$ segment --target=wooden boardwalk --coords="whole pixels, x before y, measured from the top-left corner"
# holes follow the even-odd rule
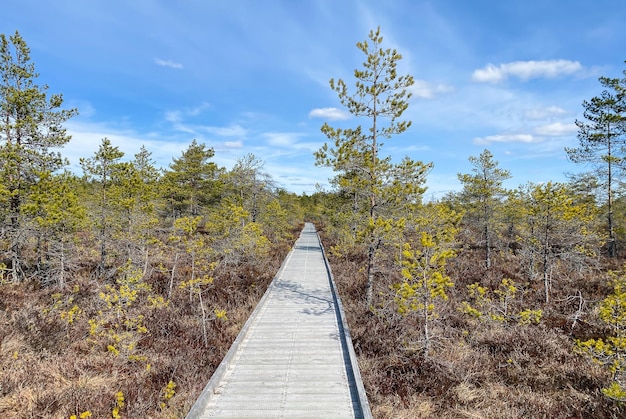
[[[192,418],[372,418],[364,391],[341,304],[335,292],[329,267],[315,228],[311,223],[307,223],[274,280],[187,417]]]

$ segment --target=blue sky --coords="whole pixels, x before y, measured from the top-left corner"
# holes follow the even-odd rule
[[[364,57],[354,44],[367,38],[369,31],[380,25],[385,47],[396,48],[403,56],[399,71],[416,79],[410,106],[404,116],[414,123],[408,132],[387,141],[382,151],[399,161],[403,156],[435,164],[428,178],[427,199],[461,188],[456,173],[470,173],[469,156],[478,156],[486,147],[513,177],[506,186],[514,187],[526,182],[565,181],[564,173],[585,169],[567,161],[563,148],[577,145],[575,119],[582,119],[582,101],[602,93],[598,76],[620,77],[626,66],[626,3],[621,0],[387,0],[229,0],[132,0],[4,0],[0,17],[0,32],[9,35],[18,30],[30,47],[32,59],[40,75],[39,84],[48,84],[50,93],[63,93],[67,107],[76,107],[81,114],[65,124],[74,139],[61,151],[76,168],[80,157],[91,157],[106,136],[131,158],[144,144],[160,166],[165,167],[195,139],[215,149],[215,163],[228,168],[248,152],[265,161],[265,168],[282,187],[297,193],[314,193],[316,184],[327,185],[331,170],[315,167],[313,154],[326,140],[319,130],[323,123],[367,126],[367,121],[346,117],[327,80],[342,78],[352,87],[354,68],[360,68]]]

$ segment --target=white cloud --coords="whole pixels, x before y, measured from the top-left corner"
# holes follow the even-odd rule
[[[164,60],[157,58],[155,58],[154,63],[160,66],[167,67],[175,69],[183,69],[183,65],[179,63],[169,60]]]
[[[560,122],[550,124],[541,126],[535,128],[535,133],[542,136],[550,136],[555,137],[569,135],[577,132],[578,128],[574,123],[565,124]]]
[[[193,118],[202,114],[206,109],[211,108],[209,104],[205,102],[197,106],[189,108],[185,108],[178,110],[174,110],[165,112],[165,120],[171,123],[173,128],[178,131],[194,135],[201,135],[205,133],[217,136],[226,137],[246,137],[248,130],[237,123],[229,126],[213,126],[197,124],[188,121],[193,120]]]
[[[180,111],[169,111],[165,112],[165,119],[170,122],[180,122],[182,119],[182,115]]]
[[[61,151],[62,155],[70,160],[70,169],[80,174],[79,159],[92,157],[101,144],[103,138],[108,138],[113,146],[117,147],[125,154],[123,160],[130,160],[140,149],[142,145],[150,152],[158,167],[167,167],[173,157],[178,156],[188,145],[187,143],[172,141],[164,138],[159,134],[141,134],[133,131],[112,129],[104,124],[72,122],[66,124],[68,132],[72,135],[72,139]]]
[[[204,102],[194,107],[175,110],[165,112],[165,119],[170,122],[181,122],[185,118],[199,115],[207,109],[210,108],[210,103]]]
[[[172,123],[173,128],[178,131],[185,132],[191,134],[195,134],[195,131],[191,128],[183,124],[183,114],[179,111],[169,111],[165,113],[165,120]]]
[[[561,107],[555,106],[550,106],[546,107],[540,107],[527,110],[524,113],[524,118],[532,120],[541,120],[548,119],[552,117],[560,116],[564,115],[568,112]]]
[[[493,143],[530,143],[537,142],[536,138],[529,134],[501,134],[489,136],[474,138],[473,143],[479,145],[487,145]]]
[[[223,144],[223,146],[227,148],[231,148],[238,149],[243,147],[243,142],[239,140],[240,141],[225,141]]]
[[[268,147],[264,146],[258,147],[264,149],[267,156],[271,156],[273,158],[279,158],[288,156],[293,157],[302,155],[303,153],[307,155],[307,158],[312,158],[312,153],[317,150],[323,145],[319,142],[309,142],[301,141],[302,138],[307,136],[306,134],[293,132],[268,132],[260,135],[260,137],[265,139]]]
[[[483,83],[498,83],[506,79],[510,76],[515,76],[524,81],[535,78],[553,78],[562,75],[571,74],[582,70],[582,66],[578,61],[560,60],[547,60],[545,61],[519,61],[502,64],[496,66],[490,63],[484,68],[475,70],[472,76],[472,81]]]
[[[337,108],[331,107],[329,108],[318,108],[314,109],[309,112],[309,118],[321,118],[331,120],[346,120],[350,118],[350,114],[343,110]]]
[[[438,84],[433,84],[423,80],[415,80],[414,84],[408,89],[414,96],[426,99],[431,99],[437,94],[442,93],[446,93],[454,90],[452,86],[440,83]]]
[[[228,127],[201,126],[198,128],[215,135],[229,137],[237,137],[235,136],[243,137],[247,135],[247,130],[239,125],[232,125]]]
[[[499,68],[490,63],[485,67],[486,68],[475,70],[472,76],[472,80],[476,82],[487,82],[496,83],[501,81],[506,77],[503,70],[501,65]]]
[[[299,138],[303,135],[298,133],[280,132],[272,132],[268,133],[264,133],[262,136],[267,139],[268,144],[274,146],[291,147],[297,144]]]

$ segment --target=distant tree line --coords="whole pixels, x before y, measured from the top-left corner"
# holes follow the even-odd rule
[[[142,146],[130,160],[106,137],[92,156],[81,159],[82,176],[66,170],[68,163],[59,150],[71,140],[63,124],[78,113],[76,109],[63,109],[63,97],[59,94],[47,94],[48,86],[35,84],[38,76],[30,57],[30,49],[18,32],[9,37],[0,36],[0,215],[2,221],[0,236],[0,279],[17,283],[31,278],[45,285],[64,284],[81,269],[101,281],[111,280],[118,268],[129,263],[146,274],[157,267],[168,270],[172,276],[188,259],[207,258],[216,263],[215,270],[245,259],[263,258],[269,242],[284,239],[291,228],[302,220],[303,214],[296,195],[279,188],[265,170],[263,161],[251,154],[242,157],[230,171],[222,168],[212,161],[214,150],[194,140],[165,170],[157,168],[149,150]]]

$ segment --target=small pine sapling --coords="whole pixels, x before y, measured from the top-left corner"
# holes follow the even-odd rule
[[[612,381],[610,385],[602,389],[602,393],[609,398],[621,402],[626,402],[626,272],[615,273],[611,271],[611,280],[613,287],[613,292],[602,301],[599,306],[599,319],[611,328],[611,335],[605,338],[591,339],[584,341],[577,340],[575,349],[590,356],[595,362],[608,368],[612,375]]]

